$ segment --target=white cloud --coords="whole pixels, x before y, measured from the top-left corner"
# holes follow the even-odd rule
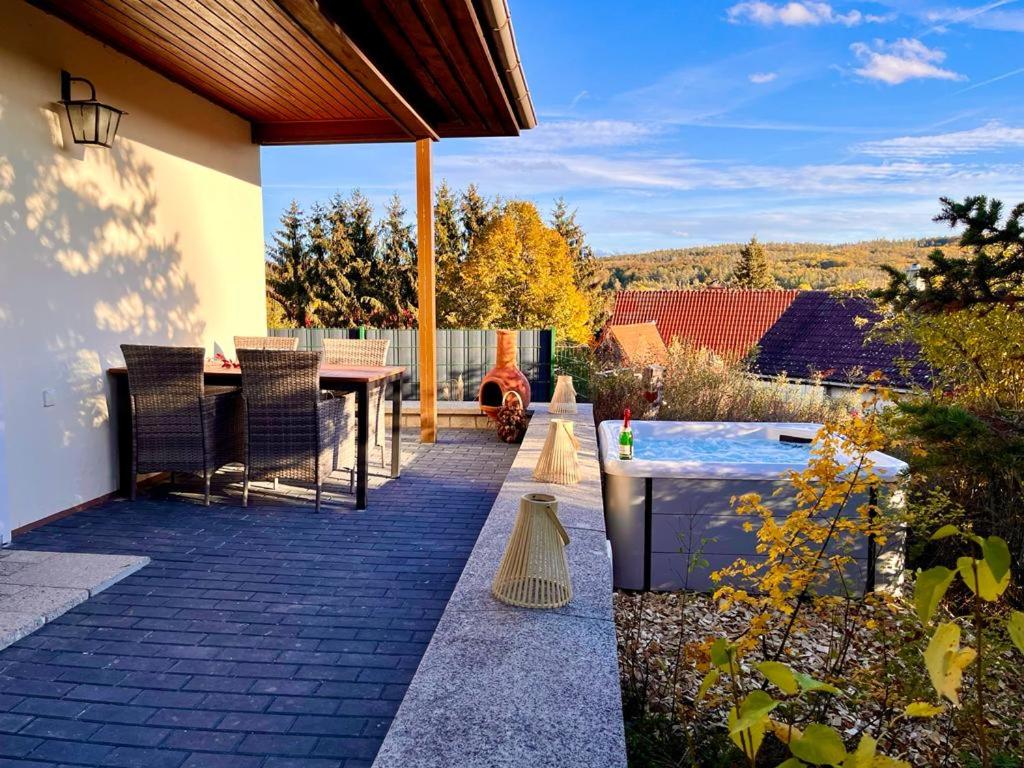
[[[957,6],[942,8],[931,8],[923,11],[923,18],[934,26],[928,32],[946,32],[951,25],[963,24],[977,28],[1001,31],[1024,31],[1024,12],[1012,9],[1000,10],[1003,6],[1015,4],[1018,0],[996,0],[978,6],[964,7]]]
[[[733,23],[748,22],[769,26],[780,24],[786,26],[818,26],[826,24],[840,24],[850,27],[865,23],[878,23],[890,20],[893,17],[867,14],[855,9],[844,13],[836,12],[829,3],[812,0],[792,1],[777,5],[763,0],[746,0],[727,9],[728,20]]]
[[[1016,148],[1024,148],[1024,128],[1008,126],[998,121],[991,121],[975,129],[934,135],[900,137],[860,144],[855,149],[862,153],[879,157],[896,158],[917,158],[940,157],[994,151]]]
[[[929,48],[919,40],[914,38],[901,38],[890,44],[876,39],[872,45],[860,42],[852,44],[850,48],[863,65],[854,71],[861,76],[894,85],[910,80],[927,78],[959,81],[967,79],[963,75],[937,66],[946,59],[946,54],[939,49]]]
[[[496,145],[508,147],[511,151],[572,149],[586,147],[609,147],[635,144],[656,134],[662,129],[654,123],[623,120],[602,119],[598,120],[567,120],[541,121],[537,127],[510,141],[503,139],[494,140]]]
[[[761,73],[751,73],[748,78],[751,83],[756,84],[765,84],[770,83],[777,79],[778,75],[776,72],[765,72]]]
[[[493,193],[509,196],[538,196],[568,194],[573,190],[666,194],[684,192],[740,191],[785,191],[790,196],[817,196],[833,200],[842,195],[876,195],[881,193],[927,195],[932,197],[949,189],[987,188],[1003,184],[1020,168],[1010,164],[972,164],[910,159],[876,162],[836,163],[813,163],[795,166],[742,163],[707,163],[669,153],[638,153],[528,152],[511,153],[463,153],[437,157],[438,174],[452,180],[471,179]]]

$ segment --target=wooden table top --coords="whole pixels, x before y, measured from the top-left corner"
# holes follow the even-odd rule
[[[405,373],[405,368],[401,366],[361,367],[344,366],[323,364],[320,369],[320,381],[348,383],[370,383],[383,380],[390,381],[400,377]],[[232,367],[225,367],[222,363],[206,361],[204,368],[204,375],[240,377],[241,373],[240,368]],[[125,366],[108,368],[108,375],[127,375],[127,370]]]

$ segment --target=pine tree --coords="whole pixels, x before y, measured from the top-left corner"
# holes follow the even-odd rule
[[[1024,300],[1024,203],[1017,204],[1003,221],[1003,202],[983,196],[970,196],[960,203],[948,198],[940,198],[943,211],[933,220],[946,223],[951,227],[964,226],[958,244],[966,256],[949,256],[938,248],[928,258],[930,264],[919,269],[912,282],[903,271],[887,265],[882,267],[889,277],[889,285],[879,296],[902,310],[908,308],[927,313],[941,313],[975,306],[990,307],[1001,305],[1016,307]]]
[[[356,259],[348,231],[348,205],[340,195],[334,195],[327,207],[317,206],[309,218],[308,231],[312,251],[317,260],[319,276],[318,289],[321,305],[320,316],[327,327],[353,327],[362,323],[362,313],[359,303],[358,291],[368,272],[370,266]]]
[[[573,266],[573,277],[575,286],[587,298],[589,306],[588,322],[595,331],[604,323],[606,312],[605,300],[601,293],[602,277],[598,273],[596,260],[591,247],[587,244],[585,232],[576,219],[577,210],[570,211],[564,198],[559,197],[551,213],[551,225],[566,241]]]
[[[317,281],[316,261],[308,247],[303,214],[297,202],[293,200],[287,211],[281,216],[281,227],[273,234],[273,243],[268,249],[267,292],[279,304],[288,322],[298,327],[307,327],[316,321],[317,298],[315,292]]]
[[[462,248],[463,258],[467,258],[470,253],[477,238],[484,229],[497,215],[497,206],[481,196],[475,184],[470,184],[460,198],[459,205],[459,215],[462,228]]]
[[[436,308],[439,327],[456,327],[461,313],[461,288],[460,271],[465,258],[465,248],[458,215],[456,199],[446,181],[442,181],[435,194],[434,215],[435,256],[437,268],[436,293]]]
[[[417,301],[416,268],[416,242],[412,234],[412,226],[406,222],[406,211],[398,195],[394,194],[388,204],[385,217],[380,227],[379,276],[374,282],[377,286],[377,296],[381,303],[386,321],[390,325],[404,325],[413,321]]]
[[[355,305],[358,310],[358,317],[353,318],[352,326],[370,322],[370,318],[383,312],[385,308],[375,290],[373,278],[378,265],[378,230],[374,223],[373,208],[370,201],[356,188],[344,206],[344,231],[351,248],[352,267],[359,280],[355,285]]]
[[[733,275],[733,282],[740,287],[750,289],[767,289],[776,287],[770,263],[761,244],[757,241],[756,237],[752,237],[749,243],[740,250],[740,258]]]

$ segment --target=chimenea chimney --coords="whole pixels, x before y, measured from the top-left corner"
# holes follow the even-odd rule
[[[485,376],[481,384],[478,397],[481,411],[492,419],[497,418],[497,412],[504,402],[509,392],[515,392],[520,396],[524,410],[530,403],[530,383],[517,366],[517,331],[505,330],[498,330],[497,349],[496,364]]]

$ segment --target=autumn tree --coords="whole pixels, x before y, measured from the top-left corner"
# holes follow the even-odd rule
[[[565,239],[554,229],[545,225],[534,204],[523,201],[510,201],[504,206],[473,240],[463,271],[462,284],[466,307],[463,319],[469,327],[499,327],[522,328],[553,326],[567,338],[580,342],[590,341],[588,300],[575,285],[572,260]]]
[[[772,274],[772,268],[763,248],[756,238],[752,237],[748,244],[741,249],[739,261],[734,271],[733,281],[737,286],[748,289],[765,289],[777,287]]]
[[[269,296],[280,306],[288,322],[299,327],[305,327],[315,322],[318,302],[317,293],[318,278],[316,261],[308,247],[303,213],[294,199],[281,218],[281,227],[273,234],[273,243],[268,249],[267,291]]]

